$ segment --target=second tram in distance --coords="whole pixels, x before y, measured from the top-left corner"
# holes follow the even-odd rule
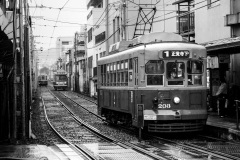
[[[47,86],[48,84],[48,78],[47,74],[42,74],[38,76],[38,82],[39,86]]]
[[[206,123],[207,117],[207,108],[206,104],[207,92],[206,63],[206,50],[203,46],[193,43],[184,42],[181,36],[173,33],[150,33],[150,34],[139,37],[131,41],[127,41],[119,42],[111,46],[109,55],[98,60],[98,114],[107,118],[106,119],[115,123],[120,122],[129,126],[142,127],[150,132],[187,132],[200,131]]]
[[[61,69],[58,70],[54,73],[53,86],[55,90],[60,90],[58,89],[67,90],[68,85],[68,81],[67,72]]]

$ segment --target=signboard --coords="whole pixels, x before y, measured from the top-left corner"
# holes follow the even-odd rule
[[[213,57],[209,57],[208,55],[207,60],[207,68],[213,68],[211,69],[218,68],[219,68],[219,58],[217,56]]]
[[[0,78],[3,77],[3,68],[1,62],[0,65]]]
[[[228,54],[220,54],[218,55],[219,59],[219,63],[230,63],[230,55]]]
[[[169,51],[165,51],[161,52],[163,53],[163,58],[189,58],[190,56],[190,52],[186,50],[171,50]]]

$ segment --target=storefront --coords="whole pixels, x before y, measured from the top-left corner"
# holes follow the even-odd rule
[[[240,37],[236,37],[234,38],[228,38],[214,41],[203,44],[207,49],[207,53],[208,57],[207,58],[208,62],[207,67],[208,73],[209,91],[210,101],[210,105],[215,111],[217,108],[217,100],[216,93],[220,85],[220,78],[225,78],[226,81],[229,89],[230,84],[234,84],[240,87]]]

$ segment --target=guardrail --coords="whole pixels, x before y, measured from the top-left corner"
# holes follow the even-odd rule
[[[238,131],[239,129],[239,114],[240,106],[239,105],[240,101],[239,100],[235,100],[236,106],[236,127]]]

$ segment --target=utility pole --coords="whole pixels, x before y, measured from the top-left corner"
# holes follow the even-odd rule
[[[85,30],[84,34],[84,38],[85,52],[85,77],[86,79],[85,84],[87,90],[88,84],[88,56],[87,52],[88,54],[87,49],[87,26],[85,26],[84,32]]]
[[[123,0],[123,33],[124,33],[123,37],[124,35],[123,40],[127,40],[126,37],[127,33],[126,35],[126,0]]]
[[[16,20],[16,1],[12,2],[14,3],[13,18],[13,47],[14,63],[14,87],[13,104],[13,135],[12,139],[15,140],[16,140],[17,136],[17,120],[16,116],[17,106],[17,90],[18,86],[17,81],[17,56],[16,45],[17,47],[16,40],[16,23],[17,25]]]
[[[109,53],[109,45],[108,41],[109,35],[109,25],[108,27],[109,23],[109,16],[108,18],[109,7],[107,6],[109,6],[108,2],[109,4],[108,0],[106,0],[106,40],[105,45],[106,43],[106,55],[110,54]]]
[[[74,75],[75,79],[75,85],[74,83],[75,89],[75,93],[77,90],[77,64],[76,66],[77,62],[77,40],[78,34],[76,31],[75,36],[75,52],[74,56],[75,62],[74,61],[75,69],[75,77]]]
[[[21,85],[22,91],[22,97],[21,95],[22,103],[21,113],[22,117],[21,116],[22,124],[22,139],[24,139],[26,138],[26,134],[24,133],[26,133],[25,118],[25,79],[24,75],[25,77],[24,64],[25,64],[24,61],[24,55],[23,38],[24,40],[23,35],[23,9],[22,11],[23,5],[22,6],[23,1],[21,0],[19,0],[19,33],[20,39],[19,37],[20,42],[19,40],[20,53],[21,59],[20,57],[21,65],[21,79],[22,87]]]
[[[25,129],[26,138],[27,136],[30,137],[31,135],[31,128],[30,124],[31,124],[30,110],[32,102],[32,85],[31,64],[30,53],[29,48],[29,25],[30,27],[28,20],[29,15],[28,12],[27,4],[26,0],[23,0],[25,17],[24,19],[25,23],[24,28],[24,61],[25,61],[24,65],[25,73],[24,71],[25,83]]]

